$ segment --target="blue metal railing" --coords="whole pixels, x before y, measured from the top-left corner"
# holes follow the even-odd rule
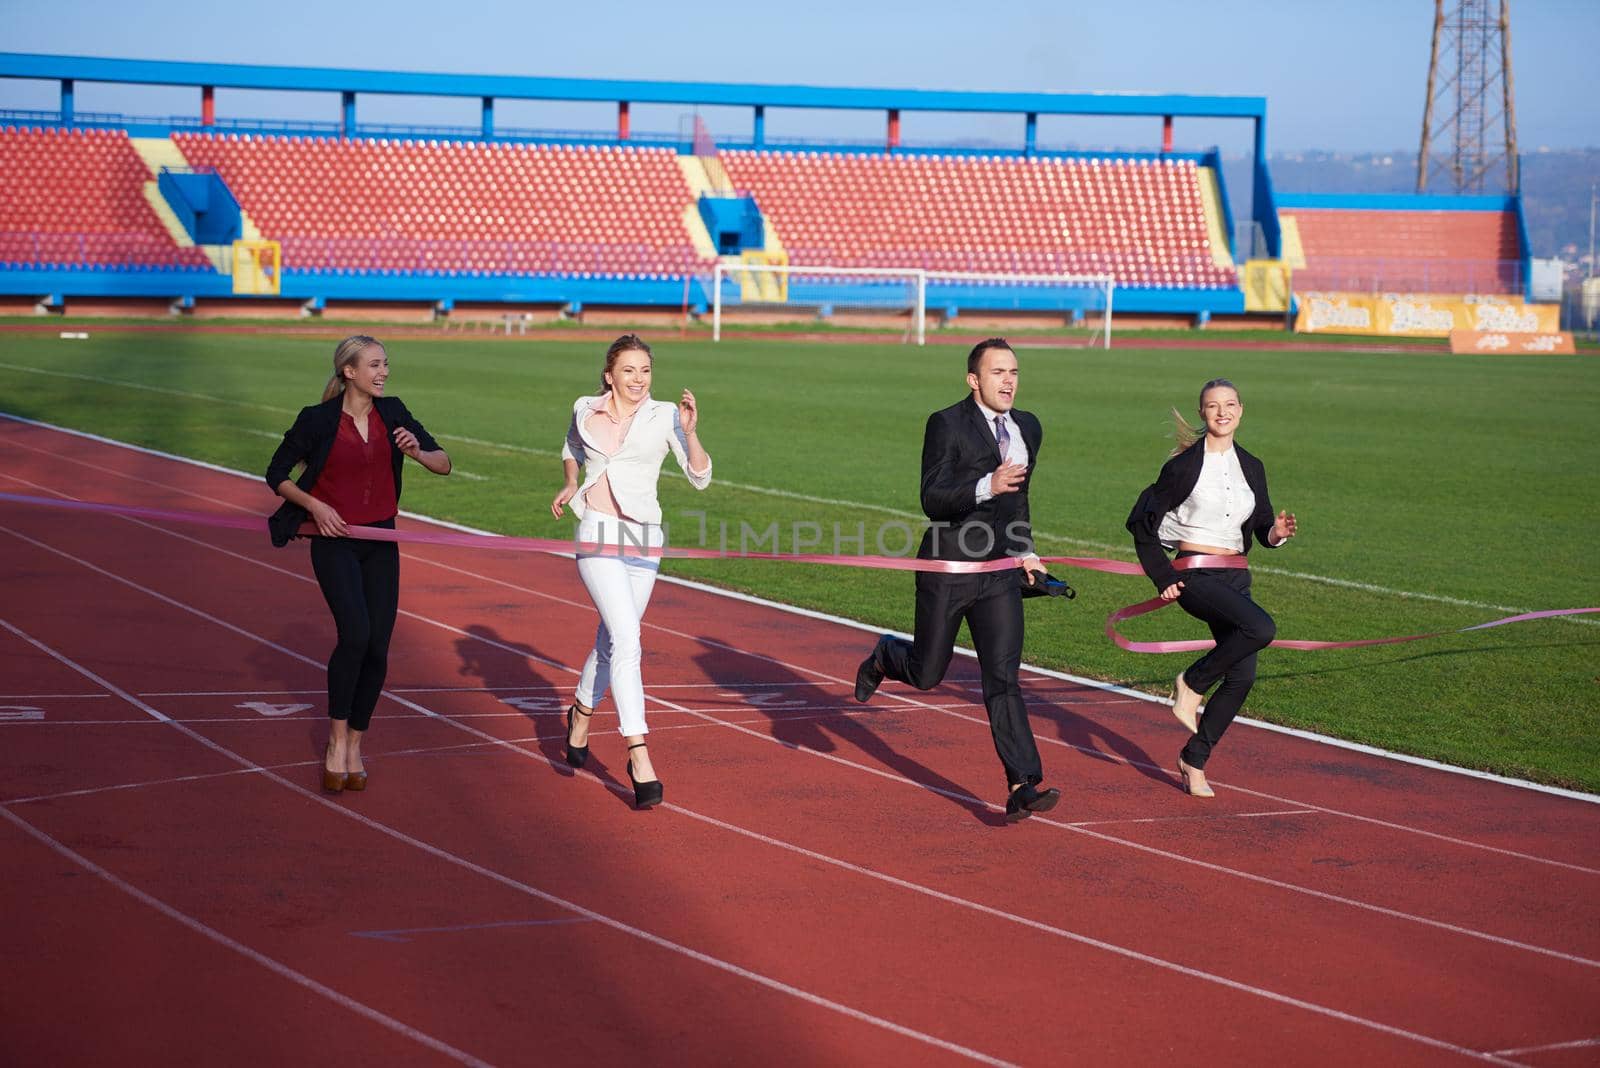
[[[362,122],[348,132],[341,122],[332,120],[219,118],[207,125],[194,115],[141,116],[116,113],[75,111],[70,121],[64,122],[59,111],[0,109],[0,124],[48,127],[122,128],[161,131],[254,134],[337,138],[439,140],[474,142],[530,142],[583,145],[596,144],[670,148],[689,153],[693,145],[687,134],[665,131],[632,131],[628,140],[619,140],[615,130],[571,129],[496,126],[493,136],[485,138],[479,126]],[[891,151],[880,141],[866,141],[858,137],[793,136],[776,138],[768,134],[759,151],[825,151],[899,155],[916,154],[963,156],[979,155],[1072,158],[1172,159],[1202,161],[1204,153],[1142,151],[1115,147],[1089,148],[1073,145],[1038,145],[1031,153],[1022,145],[983,139],[907,140]],[[718,137],[719,149],[756,150],[752,136]]]

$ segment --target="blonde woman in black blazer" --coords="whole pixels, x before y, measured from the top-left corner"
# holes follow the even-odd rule
[[[331,792],[365,790],[368,776],[359,750],[386,676],[388,645],[398,611],[399,555],[396,543],[348,537],[352,525],[392,528],[398,509],[404,458],[408,455],[434,474],[450,473],[451,460],[399,399],[383,396],[389,371],[386,350],[375,338],[361,335],[345,339],[335,350],[333,375],[325,389],[322,403],[304,408],[276,451],[266,472],[266,482],[286,501],[268,521],[274,545],[286,545],[308,518],[317,525],[310,552],[313,569],[336,624],[338,639],[328,664],[328,709],[331,725],[323,772],[323,788]],[[299,463],[306,466],[297,481],[290,476]]]
[[[1144,490],[1127,520],[1140,563],[1164,600],[1176,600],[1182,609],[1210,626],[1216,645],[1175,678],[1173,713],[1192,734],[1177,762],[1186,792],[1197,797],[1214,797],[1202,770],[1254,684],[1258,652],[1272,642],[1276,631],[1272,618],[1251,599],[1248,568],[1197,568],[1179,572],[1165,553],[1174,548],[1177,556],[1242,556],[1249,553],[1252,539],[1272,549],[1296,535],[1296,516],[1286,511],[1273,514],[1264,464],[1233,440],[1244,411],[1236,386],[1226,379],[1212,379],[1201,388],[1199,410],[1204,429],[1191,427],[1175,409],[1179,445],[1154,484]],[[1203,694],[1214,685],[1218,687],[1200,716]]]

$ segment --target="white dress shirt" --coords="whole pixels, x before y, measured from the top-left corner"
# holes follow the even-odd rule
[[[1159,540],[1168,547],[1184,542],[1242,551],[1244,547],[1242,525],[1255,511],[1255,496],[1247,482],[1234,449],[1230,448],[1220,453],[1207,451],[1203,458],[1202,471],[1191,494],[1184,502],[1164,516],[1158,531]]]
[[[710,484],[712,471],[708,456],[706,470],[698,472],[689,468],[687,436],[682,428],[676,404],[648,399],[638,409],[621,442],[610,452],[603,450],[585,425],[592,411],[607,404],[608,394],[580,396],[573,405],[573,415],[561,453],[563,460],[572,460],[583,466],[585,479],[570,505],[580,521],[586,512],[585,495],[606,474],[610,489],[625,517],[644,524],[660,524],[662,515],[656,489],[661,465],[670,450],[695,490],[703,490]]]
[[[1002,414],[989,409],[980,401],[975,401],[984,419],[986,427],[998,444],[998,436],[995,425],[995,420],[998,416],[1004,422],[1009,438],[1007,454],[1002,460],[1025,467],[1028,467],[1030,457],[1019,426],[1009,413]],[[977,483],[975,503],[982,504],[996,496],[991,489],[992,474],[983,476]]]

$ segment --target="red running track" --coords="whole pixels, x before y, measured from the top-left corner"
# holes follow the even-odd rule
[[[633,812],[615,722],[603,706],[584,773],[561,764],[562,710],[591,639],[595,616],[568,559],[448,549],[408,549],[388,687],[366,745],[372,785],[363,795],[320,794],[323,666],[332,633],[302,545],[273,551],[265,535],[176,529],[0,505],[0,896],[0,1063],[71,1064],[359,1058],[377,1063],[572,1064],[627,1057],[674,1064],[1150,1063],[1175,1057],[1244,1064],[1595,1063],[1600,1054],[1600,806],[1238,726],[1214,769],[1215,802],[1184,797],[1169,768],[1183,733],[1161,705],[1035,672],[1025,682],[1049,777],[1066,795],[1054,813],[1007,827],[997,812],[1004,789],[968,658],[930,695],[890,685],[865,709],[849,699],[853,667],[873,640],[862,630],[679,584],[660,582],[645,625],[653,752],[669,804]],[[273,500],[260,482],[12,420],[0,420],[5,491],[266,514]]]

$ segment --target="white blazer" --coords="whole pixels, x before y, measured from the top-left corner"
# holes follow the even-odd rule
[[[703,473],[689,469],[687,437],[680,422],[678,408],[668,401],[646,400],[638,410],[621,444],[610,455],[601,450],[584,426],[591,412],[608,401],[609,394],[580,396],[574,403],[572,418],[561,453],[563,460],[572,459],[584,468],[585,479],[570,505],[580,521],[586,512],[585,495],[607,473],[611,490],[625,516],[641,523],[660,524],[662,515],[656,491],[660,469],[669,449],[694,489],[703,490],[711,483],[712,470],[709,460]]]

